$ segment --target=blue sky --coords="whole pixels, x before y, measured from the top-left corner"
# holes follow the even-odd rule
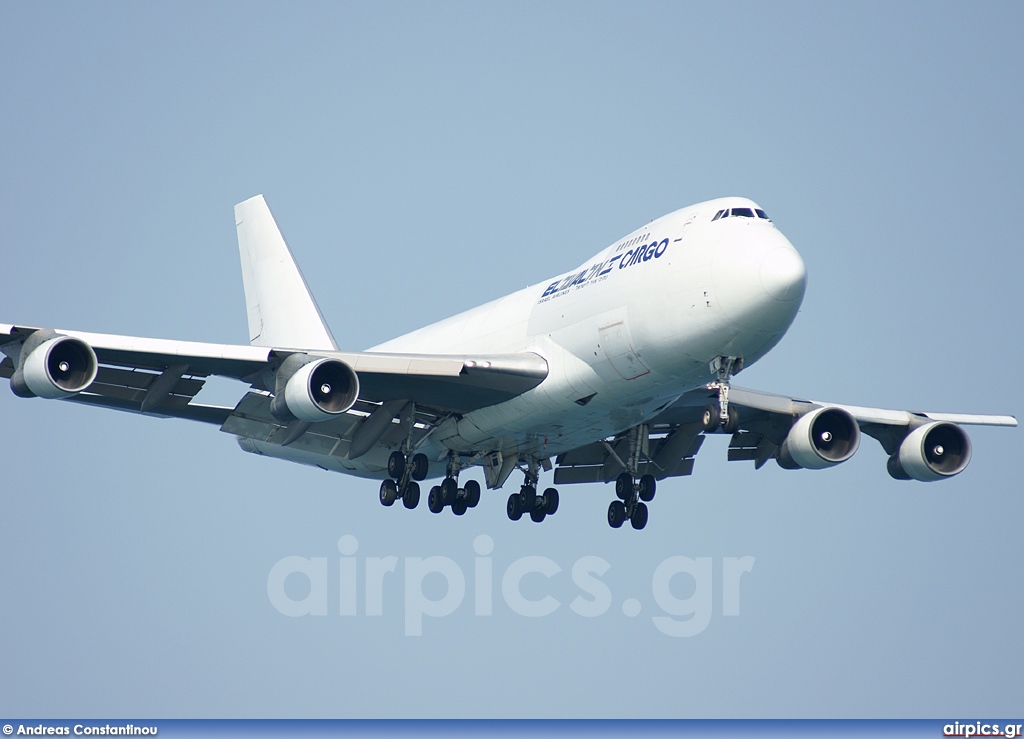
[[[243,344],[245,315],[231,207],[256,193],[265,194],[340,344],[357,350],[567,270],[648,220],[712,196],[741,195],[758,200],[805,258],[810,280],[802,311],[782,344],[739,379],[746,386],[847,403],[954,412],[1022,413],[1020,259],[1022,52],[1020,3],[794,4],[583,3],[265,4],[4,3],[0,8],[0,255],[0,321],[126,334]],[[971,716],[1019,714],[1022,689],[1020,430],[975,429],[975,460],[962,476],[941,484],[896,483],[873,440],[837,470],[792,472],[725,462],[725,439],[709,439],[691,476],[661,485],[646,531],[610,530],[604,520],[610,488],[564,487],[560,513],[539,526],[506,520],[503,493],[490,493],[465,517],[380,508],[375,484],[247,455],[216,428],[137,417],[0,394],[0,442],[5,456],[0,502],[0,713],[42,716]],[[710,561],[713,607],[707,629],[684,639],[661,634],[653,573],[673,556]],[[451,616],[425,619],[422,637],[405,636],[410,559],[446,556],[467,578],[466,598]],[[288,556],[328,559],[329,615],[288,618],[271,605],[266,582],[275,563]],[[359,573],[369,557],[397,557],[378,615],[337,616],[341,536],[356,537]],[[520,616],[501,598],[501,576],[525,557],[546,558],[561,572],[524,578],[522,593],[561,604],[547,617]],[[587,556],[604,560],[611,608],[592,619],[574,613],[573,565]],[[474,614],[476,539],[492,541],[493,615]],[[755,558],[742,583],[739,616],[723,615],[724,563],[729,556]],[[683,574],[671,582],[676,598],[687,598],[696,585]],[[444,580],[433,574],[422,585],[429,598],[442,597]]]

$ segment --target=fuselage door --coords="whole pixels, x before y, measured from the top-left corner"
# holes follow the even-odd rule
[[[599,328],[599,343],[612,368],[624,379],[631,380],[649,373],[649,369],[644,365],[634,350],[625,321],[619,321]]]

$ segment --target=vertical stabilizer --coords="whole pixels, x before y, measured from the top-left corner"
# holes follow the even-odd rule
[[[247,309],[250,344],[254,346],[323,350],[337,350],[337,345],[262,195],[258,195],[235,206],[235,216]]]

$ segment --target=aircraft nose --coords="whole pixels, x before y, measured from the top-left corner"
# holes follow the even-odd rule
[[[718,304],[728,320],[739,328],[765,333],[777,333],[788,328],[801,304],[806,284],[806,268],[800,255],[782,235],[774,231],[757,238],[743,238],[723,239],[716,249],[712,267],[714,291]]]
[[[772,250],[763,258],[760,267],[760,279],[762,287],[769,296],[780,301],[789,301],[797,299],[803,295],[806,284],[806,269],[802,259],[795,249],[788,247],[780,247]]]

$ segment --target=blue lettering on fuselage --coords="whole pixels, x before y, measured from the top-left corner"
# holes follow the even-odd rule
[[[550,283],[541,296],[542,301],[553,296],[563,293],[573,287],[581,287],[602,280],[617,266],[619,270],[633,266],[640,262],[644,262],[660,258],[666,251],[670,241],[666,238],[659,241],[656,240],[646,244],[640,245],[602,261]]]

